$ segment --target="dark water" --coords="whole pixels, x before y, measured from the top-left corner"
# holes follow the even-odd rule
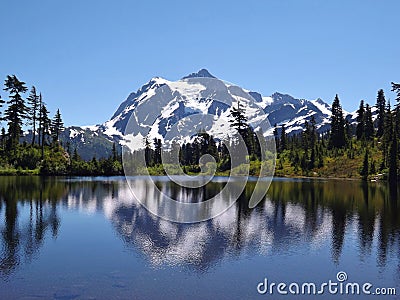
[[[249,182],[241,199],[225,213],[214,219],[196,224],[177,224],[157,218],[135,202],[124,178],[78,178],[0,177],[0,299],[310,299],[395,299],[399,296],[373,296],[333,295],[326,293],[322,295],[258,295],[256,286],[267,277],[269,281],[292,283],[314,282],[318,284],[335,279],[339,270],[347,273],[348,281],[361,283],[370,282],[375,287],[395,287],[400,294],[400,209],[397,192],[377,183],[366,185],[356,181],[321,181],[274,179],[265,200],[254,209],[248,209],[247,202],[255,184]],[[203,197],[217,193],[225,183],[221,178],[200,192],[181,190],[162,178],[157,184],[170,194]],[[142,193],[152,194],[144,187]]]

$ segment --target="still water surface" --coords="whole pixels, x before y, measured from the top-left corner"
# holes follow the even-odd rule
[[[338,271],[346,271],[349,281],[362,283],[369,281],[376,287],[395,287],[400,294],[400,210],[397,191],[390,190],[383,184],[364,185],[359,181],[274,179],[264,201],[252,210],[247,207],[254,183],[250,182],[238,202],[223,214],[209,221],[193,224],[177,224],[157,218],[137,203],[123,177],[70,178],[0,177],[0,299],[355,299],[367,298],[341,295],[298,296],[258,295],[256,285],[266,277],[273,282],[314,282],[318,284],[336,279]],[[155,179],[159,188],[175,197],[209,198],[224,187],[224,178],[219,178],[200,190],[184,190],[161,177]],[[378,299],[396,299],[400,296],[366,296]],[[140,193],[151,193],[148,188],[136,183],[135,189],[144,189]]]

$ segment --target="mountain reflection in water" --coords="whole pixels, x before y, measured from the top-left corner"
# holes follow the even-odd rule
[[[400,215],[397,198],[398,191],[390,190],[383,184],[366,184],[356,181],[274,179],[264,201],[252,210],[247,207],[255,182],[249,182],[239,200],[223,214],[211,220],[193,224],[180,224],[163,220],[150,213],[135,201],[124,178],[79,178],[1,177],[0,182],[0,277],[6,278],[17,268],[30,261],[40,254],[41,248],[45,247],[46,239],[57,239],[59,230],[63,225],[63,210],[75,210],[85,213],[101,213],[110,221],[117,235],[128,248],[143,255],[152,267],[177,266],[196,272],[206,272],[227,257],[266,255],[289,252],[304,244],[316,249],[326,242],[330,243],[331,261],[336,264],[340,262],[346,235],[356,234],[357,239],[352,247],[360,259],[376,250],[376,267],[385,268],[388,255],[398,256],[399,249]],[[223,180],[211,183],[201,190],[195,191],[176,186],[164,178],[155,178],[158,187],[173,197],[189,197],[206,198],[216,194],[224,185]],[[137,183],[134,187],[138,193],[152,194],[151,186]],[[149,202],[158,200],[148,197]]]

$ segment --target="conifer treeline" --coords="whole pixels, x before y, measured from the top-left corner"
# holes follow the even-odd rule
[[[196,173],[200,172],[200,159],[203,155],[208,154],[214,158],[217,164],[217,171],[224,172],[236,166],[232,164],[232,153],[229,153],[228,149],[224,141],[218,141],[211,135],[204,131],[200,131],[192,142],[184,143],[181,145],[174,145],[178,148],[179,154],[179,162],[183,167],[184,172],[189,173],[191,172]],[[251,126],[247,122],[243,105],[239,101],[236,107],[232,107],[230,113],[231,117],[230,121],[230,125],[242,139],[249,155],[248,161],[261,161],[261,147],[257,135]],[[152,145],[146,137],[145,142],[145,157],[146,165],[151,167],[158,166],[162,163],[162,159],[161,155],[162,147],[160,139],[154,139]],[[239,139],[233,139],[235,143],[239,143]],[[235,148],[235,145],[230,146]],[[233,161],[239,161],[239,159]]]
[[[42,94],[37,92],[36,87],[32,86],[26,98],[25,95],[28,91],[26,83],[20,80],[14,75],[8,75],[5,80],[3,89],[8,97],[8,102],[1,98],[0,105],[5,110],[0,112],[2,126],[0,138],[0,165],[2,173],[12,172],[12,170],[39,170],[48,155],[57,161],[61,159],[63,151],[59,143],[59,135],[64,127],[59,109],[52,120],[50,118],[46,103],[43,100]],[[29,129],[33,140],[27,141],[25,136],[25,141],[21,144],[21,140],[23,133],[23,129]]]
[[[7,102],[2,99],[0,103],[1,107],[6,103],[7,107],[2,115],[1,121],[7,122],[8,132],[4,134],[2,142],[5,142],[5,151],[16,151],[19,144],[22,131],[24,125],[30,125],[32,130],[32,139],[31,144],[33,145],[37,143],[40,147],[50,143],[49,138],[51,138],[51,142],[58,142],[59,134],[64,128],[59,109],[52,121],[49,117],[49,112],[45,102],[43,101],[41,93],[37,94],[36,87],[32,85],[29,95],[25,100],[22,95],[28,91],[25,82],[21,81],[14,75],[8,75],[5,81],[3,90],[7,92],[9,99]],[[36,143],[36,135],[38,138]]]
[[[14,75],[8,75],[5,80],[3,89],[8,95],[8,102],[0,96],[0,119],[2,125],[0,139],[0,174],[29,174],[62,175],[72,174],[77,175],[116,175],[122,173],[122,165],[121,158],[114,143],[112,153],[110,157],[98,160],[94,157],[89,163],[82,160],[75,149],[72,156],[69,144],[66,145],[67,151],[62,147],[62,143],[59,141],[60,135],[65,128],[59,108],[55,113],[54,118],[50,119],[48,110],[41,93],[37,91],[36,87],[32,86],[26,98],[24,97],[28,90],[25,82],[21,81]],[[31,134],[23,136],[23,129],[28,129]],[[26,139],[31,136],[31,140]]]
[[[111,155],[106,158],[102,158],[98,159],[94,156],[91,160],[87,161],[83,160],[78,153],[76,147],[71,154],[69,145],[67,145],[67,151],[70,157],[69,164],[67,170],[67,174],[72,175],[89,176],[108,175],[106,176],[119,175],[123,175],[122,156],[118,153],[117,148],[115,143],[113,143],[112,148]]]
[[[400,134],[400,84],[392,83],[392,89],[397,95],[397,104],[393,110],[389,101],[386,101],[383,89],[378,91],[377,100],[375,105],[377,118],[373,121],[372,107],[361,99],[356,119],[356,124],[350,124],[349,119],[345,120],[338,95],[334,99],[332,106],[331,127],[329,131],[317,135],[315,120],[312,115],[310,123],[306,122],[304,131],[300,134],[288,135],[284,125],[281,126],[280,133],[276,125],[274,133],[278,152],[278,160],[277,169],[283,169],[285,161],[289,161],[289,165],[293,168],[296,174],[305,175],[310,175],[310,172],[323,168],[326,161],[331,161],[331,158],[343,157],[353,160],[362,154],[363,162],[358,172],[365,180],[371,175],[385,174],[390,182],[394,183],[398,181],[399,142]],[[374,156],[370,155],[372,151]]]
[[[330,121],[330,130],[323,132],[317,132],[317,123],[314,116],[311,116],[310,121],[305,121],[304,130],[298,134],[288,134],[284,123],[279,128],[275,125],[274,134],[278,156],[276,168],[277,174],[286,175],[320,176],[327,170],[334,172],[328,176],[336,176],[335,172],[339,167],[334,164],[341,161],[350,165],[358,164],[358,175],[365,179],[370,177],[377,178],[386,178],[394,184],[398,181],[399,140],[400,136],[399,130],[400,122],[399,103],[393,110],[385,98],[384,92],[381,88],[378,92],[376,103],[373,107],[361,100],[355,123],[351,124],[349,118],[345,118],[338,94],[332,102],[332,115]],[[200,172],[199,161],[200,157],[205,154],[211,154],[217,162],[217,171],[223,172],[231,168],[231,160],[228,150],[222,141],[216,141],[214,137],[205,132],[199,132],[193,142],[179,146],[179,160],[185,172]],[[231,109],[231,125],[244,140],[249,154],[248,161],[260,161],[262,155],[257,136],[252,128],[247,122],[243,106],[239,103]],[[161,162],[161,140],[155,139],[152,144],[148,139],[145,139],[145,154],[146,164],[151,167],[159,166]],[[400,85],[392,83],[393,89],[397,94],[397,102],[400,102]],[[341,177],[354,175],[351,174],[340,174]],[[373,117],[373,110],[376,115],[375,121]],[[346,166],[342,167],[346,173]]]

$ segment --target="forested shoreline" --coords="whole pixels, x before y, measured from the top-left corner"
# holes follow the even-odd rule
[[[64,144],[59,140],[60,134],[65,128],[59,108],[51,119],[46,103],[41,93],[33,85],[29,91],[25,82],[21,81],[14,75],[8,75],[5,81],[3,90],[9,95],[7,101],[0,96],[0,114],[2,127],[0,137],[0,175],[115,175],[122,174],[122,167],[121,160],[114,143],[112,154],[107,158],[98,159],[94,158],[90,161],[83,161],[75,149],[71,149],[69,143]],[[23,131],[26,127],[31,133],[31,140],[27,140]]]
[[[371,105],[361,100],[357,115],[356,124],[352,124],[344,117],[338,94],[334,100],[332,106],[332,116],[330,122],[330,130],[325,132],[317,132],[317,126],[314,117],[304,123],[305,129],[299,134],[287,134],[285,124],[275,125],[274,134],[277,153],[275,175],[281,176],[333,177],[370,179],[374,180],[381,179],[397,184],[399,171],[400,107],[400,84],[392,82],[392,89],[396,94],[396,104],[392,107],[390,102],[386,100],[383,89],[378,91],[376,103]],[[114,142],[111,155],[106,158],[96,158],[86,161],[79,156],[76,148],[72,150],[68,142],[64,144],[59,140],[60,134],[64,129],[61,113],[58,109],[51,119],[43,95],[33,85],[29,90],[25,82],[19,80],[14,74],[6,78],[3,89],[7,94],[7,99],[0,97],[1,132],[0,137],[0,175],[123,175],[122,156]],[[200,156],[210,154],[215,160],[216,164],[215,168],[218,175],[229,175],[229,170],[233,167],[227,146],[206,132],[199,132],[193,142],[179,145],[179,163],[186,174],[198,174],[201,170]],[[247,162],[250,166],[250,175],[258,175],[265,153],[261,153],[261,148],[257,134],[247,122],[245,107],[238,103],[231,110],[231,125],[242,138],[248,151]],[[155,175],[166,174],[161,159],[161,140],[145,138],[143,152],[132,155],[144,155],[147,168],[150,174]],[[25,127],[31,133],[29,141],[24,134]],[[376,120],[372,118],[372,106],[376,107]]]

